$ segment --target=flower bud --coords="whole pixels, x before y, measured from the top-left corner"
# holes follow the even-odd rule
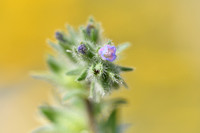
[[[92,29],[95,29],[94,25],[90,24],[88,24],[86,28],[86,32],[90,37]]]
[[[55,33],[55,37],[58,41],[65,42],[65,40],[62,33],[58,31],[56,32]]]
[[[86,44],[81,44],[80,46],[79,44],[77,51],[78,49],[78,52],[82,54],[86,54],[87,50],[86,46],[84,45]]]

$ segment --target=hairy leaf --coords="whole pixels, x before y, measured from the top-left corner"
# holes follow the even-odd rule
[[[121,124],[117,126],[117,132],[115,133],[125,133],[125,131],[132,125],[130,124]]]
[[[49,67],[53,72],[58,73],[61,69],[61,67],[58,63],[54,58],[53,56],[49,55],[47,61],[47,63]]]
[[[42,126],[44,127],[40,127],[33,131],[32,133],[56,133],[55,128],[52,126]]]
[[[31,76],[36,79],[44,80],[48,80],[47,81],[51,80],[51,78],[49,74],[44,72],[37,72],[39,73],[35,72],[31,72]]]
[[[82,69],[74,69],[76,70],[71,70],[66,73],[66,75],[74,76],[75,75],[79,75],[80,74]]]
[[[117,131],[117,109],[114,109],[110,115],[106,123],[107,133],[116,133]]]
[[[126,71],[124,72],[129,71],[133,71],[134,69],[129,67],[119,66],[117,67],[122,71]]]
[[[121,53],[123,51],[129,47],[130,45],[131,44],[127,42],[122,44],[121,44],[117,46],[117,54]]]
[[[60,50],[61,52],[61,49],[59,45],[55,43],[50,40],[47,40],[47,43],[54,49],[59,52]]]
[[[78,76],[77,81],[81,81],[85,79],[87,76],[87,69],[86,69],[84,70],[83,70],[81,74]]]
[[[40,109],[41,113],[49,120],[52,122],[56,123],[57,118],[59,114],[58,110],[55,109],[55,108],[48,106],[41,106]]]
[[[86,91],[84,90],[78,89],[74,89],[76,90],[72,90],[66,93],[63,98],[64,101],[68,100],[73,97],[86,97],[87,95]]]

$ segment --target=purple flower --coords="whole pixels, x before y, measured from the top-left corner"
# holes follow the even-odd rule
[[[101,57],[103,60],[107,60],[111,62],[115,60],[116,58],[116,50],[115,46],[106,45],[102,47],[101,47],[98,52]]]
[[[78,50],[79,53],[86,54],[87,50],[86,46],[84,44],[80,44],[82,45],[79,45]]]

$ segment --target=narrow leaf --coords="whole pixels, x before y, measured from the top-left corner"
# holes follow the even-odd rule
[[[56,133],[55,129],[51,126],[42,126],[44,127],[40,127],[33,131],[32,133]]]
[[[126,43],[121,44],[117,46],[117,54],[120,53],[126,49],[130,46],[130,43],[126,42]]]
[[[79,75],[80,74],[82,69],[76,69],[74,70],[69,71],[65,74],[67,75],[74,76],[75,75]]]
[[[135,69],[128,67],[118,66],[121,71],[133,71]]]
[[[76,37],[77,36],[75,31],[74,31],[73,27],[72,27],[69,25],[66,26],[68,31],[70,35],[72,40],[74,41]]]
[[[59,45],[55,43],[50,40],[47,40],[47,42],[51,47],[57,51],[61,51],[61,49]]]
[[[115,133],[125,133],[125,131],[132,125],[130,124],[121,124],[117,126],[117,132]]]
[[[98,38],[98,33],[97,29],[91,29],[91,38],[93,42],[97,42]]]
[[[47,81],[51,79],[49,74],[48,73],[40,72],[41,73],[37,72],[39,73],[35,72],[31,72],[30,74],[33,78],[43,80],[47,80]]]
[[[128,89],[128,85],[127,84],[123,79],[122,84],[123,86]]]
[[[111,102],[113,105],[117,105],[126,104],[128,102],[124,99],[122,98],[119,98],[111,100]]]
[[[52,71],[57,73],[58,72],[62,69],[61,68],[58,64],[56,60],[55,60],[53,56],[49,55],[47,61],[47,63],[49,67]]]
[[[82,72],[77,79],[77,81],[81,81],[85,79],[87,76],[87,69],[86,69],[83,71]]]
[[[117,109],[114,109],[109,117],[107,123],[106,121],[107,130],[108,128],[107,132],[110,133],[116,133],[117,131]]]
[[[46,106],[41,106],[40,109],[41,113],[49,120],[52,122],[56,122],[57,117],[58,115],[58,111],[52,107],[48,106],[44,105]]]
[[[73,97],[78,97],[76,96],[81,97],[85,97],[86,95],[86,94],[85,90],[75,89],[77,90],[72,90],[66,93],[63,98],[64,101],[68,100]]]

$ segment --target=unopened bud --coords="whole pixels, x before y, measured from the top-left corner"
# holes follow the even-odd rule
[[[93,29],[95,29],[94,25],[90,24],[88,24],[86,28],[86,31],[89,36],[91,35],[92,28]]]
[[[65,42],[65,40],[62,33],[57,31],[56,33],[55,31],[55,38],[60,41]]]
[[[82,54],[86,54],[87,50],[86,46],[83,44],[82,44],[78,46],[78,52]]]

